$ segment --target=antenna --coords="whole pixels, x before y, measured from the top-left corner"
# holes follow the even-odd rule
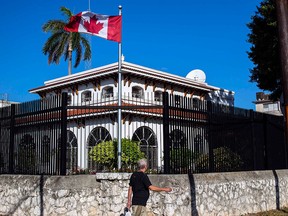
[[[4,101],[8,101],[8,95],[9,94],[5,93],[1,95],[1,99],[0,100]]]
[[[86,61],[85,62],[85,70],[87,70],[91,69],[92,65],[92,56],[91,59]],[[85,36],[87,40],[90,45],[91,51],[92,49],[92,44],[91,35],[89,34],[85,34]],[[88,11],[92,11],[90,9],[90,0],[88,0]]]
[[[8,94],[6,93],[2,94],[0,96],[0,107],[3,107],[7,105],[8,103]]]

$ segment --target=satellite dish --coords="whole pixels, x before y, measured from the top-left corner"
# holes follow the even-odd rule
[[[203,71],[199,69],[195,69],[191,71],[186,75],[186,78],[190,79],[197,82],[203,82],[203,84],[206,80],[206,76],[204,72],[205,71]]]

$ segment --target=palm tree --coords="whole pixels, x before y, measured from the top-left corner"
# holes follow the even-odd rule
[[[64,30],[64,26],[68,23],[71,16],[73,16],[72,12],[68,9],[64,7],[61,7],[60,10],[63,14],[67,16],[67,22],[60,20],[50,20],[42,26],[42,30],[45,32],[51,32],[52,35],[50,36],[44,45],[42,50],[45,55],[49,54],[48,55],[48,64],[52,63],[59,64],[60,59],[63,54],[65,61],[68,59],[68,74],[71,75],[72,67],[72,52],[75,51],[76,53],[76,58],[74,68],[78,66],[82,58],[82,51],[84,46],[84,55],[83,60],[85,61],[91,59],[91,52],[90,45],[87,39],[86,39],[77,32],[68,32]]]

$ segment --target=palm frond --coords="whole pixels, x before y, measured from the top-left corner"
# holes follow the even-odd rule
[[[73,13],[67,8],[62,6],[60,9],[60,10],[62,13],[63,14],[67,16],[68,20],[69,20],[72,15],[73,17]]]
[[[64,27],[66,24],[66,23],[60,20],[50,20],[42,26],[42,30],[45,32],[49,32],[54,33],[60,31],[64,31]]]
[[[64,57],[65,62],[68,58],[69,56],[69,44],[66,44],[65,48]]]
[[[59,33],[55,33],[50,36],[44,45],[44,48],[43,46],[42,50],[45,55],[49,52],[49,50],[53,49],[52,46],[53,48],[53,44],[58,43],[61,39],[63,34],[68,34],[65,32],[57,32]]]
[[[54,62],[57,64],[59,64],[60,59],[62,55],[63,55],[65,51],[65,47],[68,42],[69,35],[67,34],[62,34],[60,40],[57,44],[57,45],[54,50],[53,57],[54,55],[53,59],[53,63]]]
[[[80,33],[76,32],[73,32],[72,35],[72,48],[73,50],[77,48],[78,45],[76,44],[80,44]]]
[[[67,23],[61,20],[50,20],[41,27],[44,32],[50,32],[51,36],[47,40],[42,49],[43,54],[48,55],[48,64],[52,63],[59,64],[62,55],[65,61],[69,58],[69,45],[71,42],[72,51],[75,51],[75,57],[76,57],[74,66],[75,68],[79,65],[83,55],[83,48],[84,50],[84,60],[91,60],[91,50],[90,46],[89,41],[82,37],[80,33],[76,32],[70,33],[72,32],[67,32],[63,29]],[[68,20],[73,14],[68,8],[62,7],[60,9],[63,14],[67,16]]]
[[[75,68],[79,65],[82,57],[82,47],[80,43],[78,43],[75,49],[76,53],[76,57],[74,67]]]
[[[91,52],[91,48],[88,40],[85,38],[81,36],[80,39],[85,51],[84,52],[84,57],[83,59],[84,61],[92,59],[91,58],[91,54],[92,56]]]
[[[60,32],[54,34],[49,37],[43,48],[43,52],[46,56],[48,53],[48,63],[54,63],[58,64],[60,59],[61,55],[63,55],[65,44],[69,43],[68,42],[68,36],[70,35],[64,32]]]

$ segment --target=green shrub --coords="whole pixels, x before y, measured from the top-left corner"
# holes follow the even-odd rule
[[[213,150],[214,160],[214,165],[215,171],[224,171],[222,172],[229,171],[235,171],[239,170],[243,167],[244,163],[241,158],[238,154],[233,152],[227,147],[221,147]],[[200,156],[199,156],[195,164],[196,170],[200,171],[205,172],[209,171],[209,156],[208,154],[204,154]]]
[[[192,168],[192,161],[194,161],[197,156],[197,154],[192,151],[188,149],[175,148],[171,150],[170,151],[170,158],[172,166],[176,168],[186,169],[188,168]]]
[[[115,156],[117,153],[117,149],[115,146],[114,142],[112,140],[110,141],[102,142],[98,144],[91,149],[89,153],[90,158],[98,164],[100,164],[109,169],[110,170],[112,170],[115,166]]]
[[[32,149],[20,147],[19,149],[18,156],[18,171],[23,173],[27,173],[32,172],[35,170],[36,166],[36,154],[35,149]]]
[[[102,165],[106,168],[111,171],[117,168],[117,159],[118,161],[117,152],[117,148],[118,144],[116,139],[112,140],[114,141],[110,141],[102,142],[93,147],[89,153],[90,158],[97,163],[97,164]],[[129,169],[133,169],[139,159],[144,158],[144,154],[140,149],[139,143],[126,138],[123,138],[121,144],[121,148],[122,154],[121,159],[122,165],[122,169],[125,170]]]
[[[122,155],[121,159],[123,168],[126,169],[133,169],[136,165],[138,160],[145,157],[145,155],[140,149],[139,143],[135,141],[133,141],[129,139],[124,138],[123,140],[122,138]],[[116,143],[117,145],[117,140]]]

